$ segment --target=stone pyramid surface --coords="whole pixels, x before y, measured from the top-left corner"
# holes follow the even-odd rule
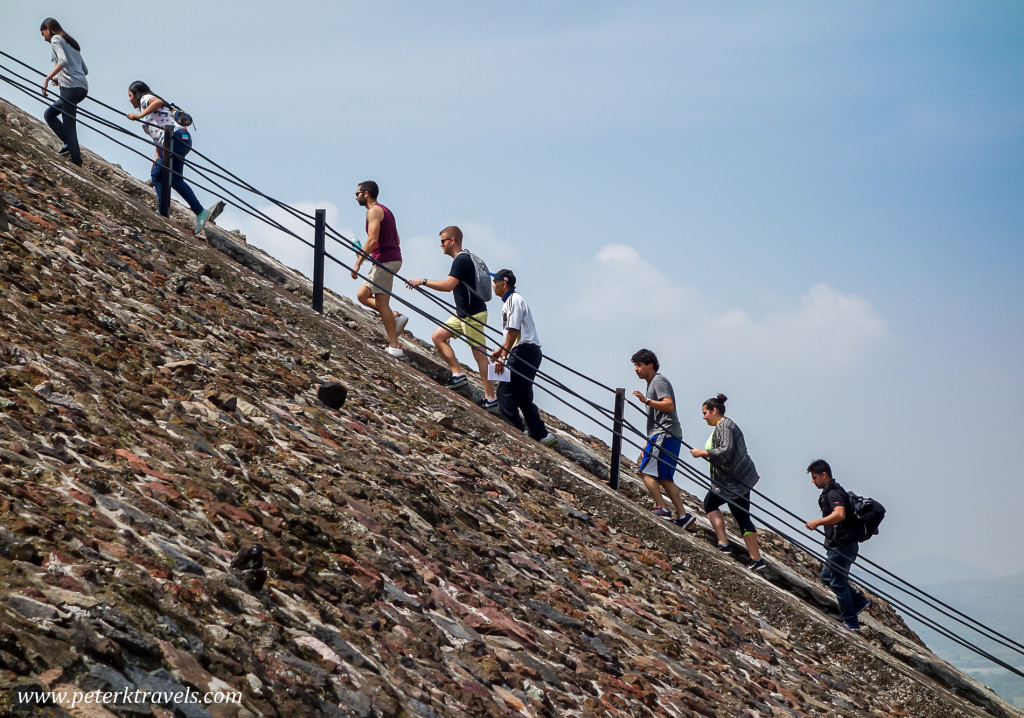
[[[59,157],[44,125],[0,101],[0,572],[0,714],[34,716],[933,716],[1022,715],[928,651],[878,597],[860,636],[836,625],[834,602],[814,578],[815,567],[769,534],[765,551],[773,569],[762,577],[710,546],[705,523],[689,534],[650,517],[633,480],[611,493],[596,467],[607,462],[607,447],[551,418],[565,448],[561,454],[527,440],[437,381],[445,371],[410,343],[410,365],[386,357],[377,322],[346,300],[331,296],[324,316],[311,311],[306,279],[213,226],[205,239],[191,237],[189,215],[177,208],[170,222],[156,215],[151,189],[91,153],[80,170]],[[241,694],[238,703],[86,704],[82,697],[99,689]],[[318,388],[333,382],[347,387],[345,402],[335,410],[318,400]],[[31,691],[62,693],[61,703],[23,703]]]

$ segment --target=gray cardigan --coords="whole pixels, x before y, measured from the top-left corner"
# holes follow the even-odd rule
[[[59,35],[54,35],[51,39],[52,58],[54,63],[62,65],[63,69],[56,76],[60,88],[83,88],[88,90],[88,82],[86,78],[88,69],[80,53],[69,44]]]
[[[748,493],[760,478],[755,466],[748,454],[742,431],[729,417],[723,417],[715,427],[712,437],[712,448],[708,451],[713,489],[717,492],[723,492],[727,498]]]

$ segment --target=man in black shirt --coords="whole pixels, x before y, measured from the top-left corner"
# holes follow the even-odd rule
[[[818,502],[823,517],[807,522],[805,527],[814,532],[819,526],[824,527],[827,561],[820,572],[821,580],[835,592],[844,627],[853,630],[861,629],[857,615],[869,606],[870,602],[863,594],[852,587],[849,582],[849,571],[858,554],[859,549],[852,512],[847,492],[833,479],[830,464],[820,459],[811,463],[807,468],[814,486],[821,490]]]
[[[462,248],[463,232],[456,226],[450,226],[440,231],[440,245],[444,254],[453,259],[449,274],[444,280],[432,280],[425,278],[415,278],[407,281],[408,287],[423,287],[443,292],[452,292],[456,311],[444,324],[433,332],[432,340],[438,352],[446,362],[453,375],[444,386],[451,388],[465,385],[468,381],[449,342],[454,337],[460,337],[470,345],[477,363],[485,396],[479,403],[486,409],[498,408],[494,382],[488,378],[488,357],[483,329],[486,325],[487,308],[477,285],[477,272],[472,257]]]

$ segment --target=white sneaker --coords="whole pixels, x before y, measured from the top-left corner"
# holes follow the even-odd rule
[[[396,313],[395,316],[396,330],[396,334],[399,335],[404,331],[408,323],[409,319],[408,317],[400,313]]]
[[[402,359],[406,357],[404,350],[400,347],[390,347],[390,346],[385,349],[389,355],[395,358]]]
[[[552,447],[559,440],[555,436],[549,433],[545,436],[537,441],[547,447]]]

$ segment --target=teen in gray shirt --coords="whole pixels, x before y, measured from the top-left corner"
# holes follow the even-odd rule
[[[56,135],[64,144],[58,154],[69,156],[73,164],[81,166],[83,162],[77,136],[77,105],[84,100],[88,92],[88,84],[86,77],[88,70],[80,53],[81,48],[77,41],[63,30],[58,21],[48,17],[42,24],[40,29],[43,39],[51,45],[54,67],[41,84],[44,98],[48,93],[48,87],[51,83],[60,87],[60,98],[44,112],[44,119]]]
[[[682,438],[682,431],[675,407],[674,391],[670,383],[664,375],[657,372],[648,383],[646,395],[647,403],[647,418],[646,433],[649,438],[656,433],[663,433],[678,438]],[[668,412],[659,410],[650,404],[651,400],[657,400],[667,398],[672,398],[673,409]]]

